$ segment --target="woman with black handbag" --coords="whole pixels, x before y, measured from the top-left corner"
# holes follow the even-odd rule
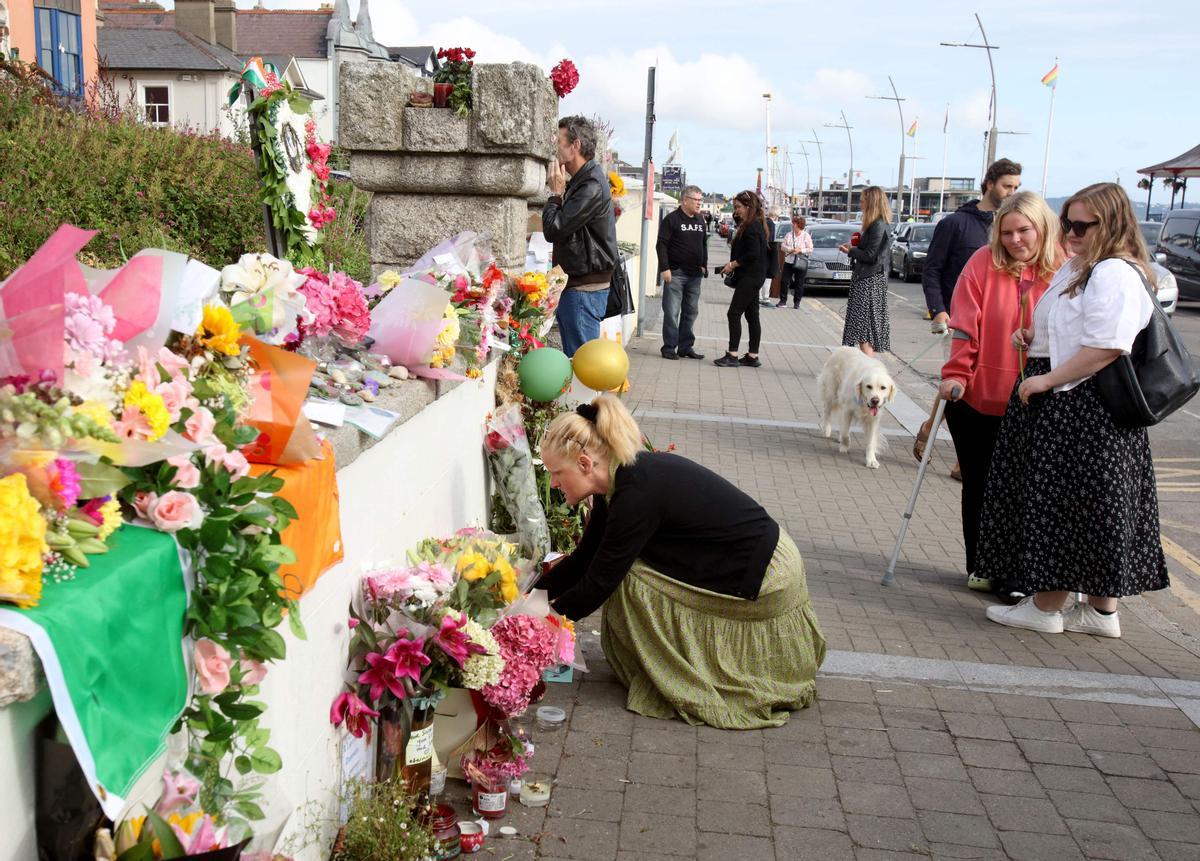
[[[782,250],[784,257],[784,268],[781,276],[779,301],[776,307],[786,307],[789,288],[793,295],[793,308],[799,308],[803,297],[805,279],[813,246],[811,235],[806,230],[806,218],[795,214],[792,218],[792,231],[782,240]]]
[[[758,352],[761,337],[759,293],[768,271],[768,235],[760,198],[753,191],[745,190],[736,195],[733,204],[735,216],[739,224],[732,241],[730,262],[721,270],[726,284],[733,288],[733,297],[727,313],[730,334],[728,352],[714,363],[720,367],[761,367]],[[748,352],[740,358],[737,356],[741,335],[741,319],[744,314],[749,330]]]
[[[1096,383],[1096,374],[1133,348],[1135,339],[1152,317],[1154,301],[1143,281],[1154,283],[1147,251],[1128,197],[1118,184],[1100,183],[1082,189],[1065,202],[1061,219],[1065,244],[1073,256],[1057,273],[1034,309],[1031,326],[1013,333],[1013,347],[1027,354],[1027,362],[1002,420],[985,492],[978,549],[978,576],[1010,580],[1029,597],[1014,606],[989,606],[986,617],[999,624],[1049,633],[1074,632],[1119,638],[1118,599],[1164,588],[1169,585],[1160,536],[1156,483],[1146,428],[1118,426],[1104,405]],[[1071,593],[1088,594],[1088,600],[1063,612]]]

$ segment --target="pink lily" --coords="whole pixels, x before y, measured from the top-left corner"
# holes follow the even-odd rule
[[[443,615],[438,633],[433,636],[433,642],[461,667],[472,654],[486,654],[486,648],[479,644],[472,641],[462,629],[468,620],[465,613],[456,614],[450,612]]]

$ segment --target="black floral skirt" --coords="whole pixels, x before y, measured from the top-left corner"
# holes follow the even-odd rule
[[[842,344],[846,346],[857,346],[863,343],[870,343],[876,352],[890,351],[890,321],[887,297],[888,278],[886,272],[881,272],[852,281],[849,292],[842,339]]]
[[[1100,401],[1093,378],[1065,392],[1036,395],[1027,407],[1019,400],[1015,386],[1002,421],[985,491],[978,548],[978,576],[1013,585],[1024,592],[1069,591],[1104,597],[1121,597],[1165,588],[1170,584],[1160,538],[1156,485],[1147,430],[1116,427]],[[1026,377],[1050,372],[1049,359],[1037,358],[1028,360]]]

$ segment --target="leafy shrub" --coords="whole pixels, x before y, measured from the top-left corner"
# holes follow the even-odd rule
[[[137,121],[129,112],[76,111],[46,102],[39,83],[0,72],[0,211],[0,278],[8,274],[32,254],[64,222],[99,231],[82,256],[89,262],[102,267],[113,267],[145,246],[181,251],[219,268],[244,252],[264,249],[262,216],[256,202],[257,179],[249,151],[215,135],[150,127]]]

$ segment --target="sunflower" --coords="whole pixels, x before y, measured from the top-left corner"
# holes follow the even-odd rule
[[[239,344],[240,329],[228,307],[213,304],[204,306],[203,319],[196,332],[196,339],[208,349],[231,356],[240,355],[241,348]]]

